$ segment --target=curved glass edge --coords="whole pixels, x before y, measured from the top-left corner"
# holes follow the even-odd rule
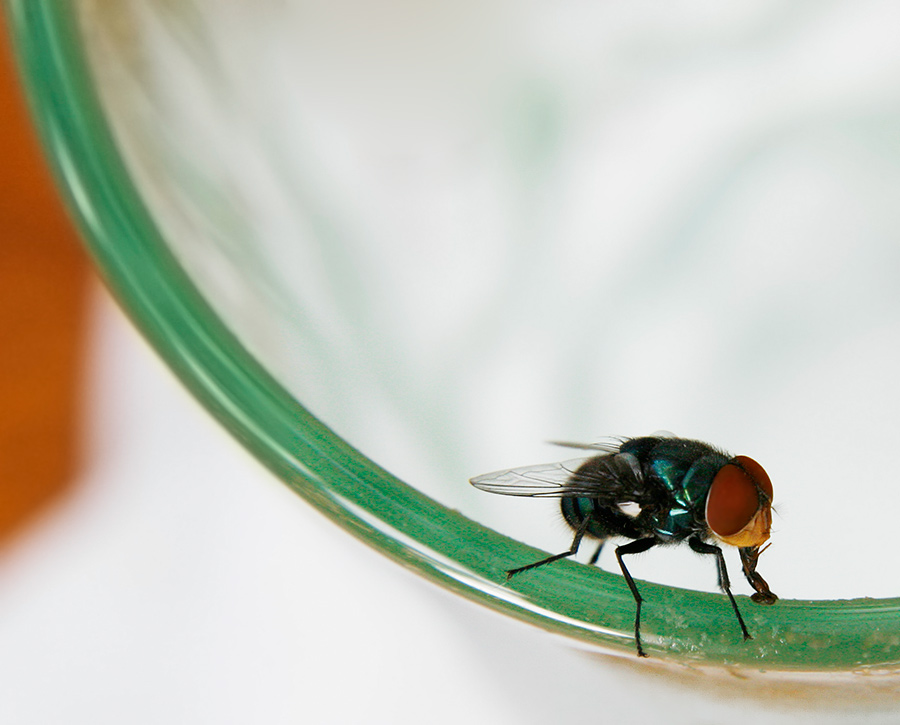
[[[434,502],[389,474],[339,438],[290,397],[241,346],[203,300],[170,253],[138,195],[121,160],[97,99],[81,49],[75,0],[5,0],[29,100],[54,171],[84,237],[112,292],[146,337],[191,392],[253,454],[288,485],[349,532],[416,572],[470,599],[533,624],[606,651],[634,655],[633,631],[634,603],[621,577],[566,560],[505,583],[504,569],[544,555]],[[783,600],[773,607],[759,607],[743,596],[737,599],[754,639],[743,643],[727,602],[722,596],[643,582],[642,633],[649,656],[671,662],[776,671],[868,672],[900,669],[900,599],[820,601]]]

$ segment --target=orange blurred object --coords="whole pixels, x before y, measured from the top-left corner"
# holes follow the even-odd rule
[[[37,140],[17,77],[6,23],[0,11],[0,156],[3,160],[3,172],[0,176],[0,544],[71,484],[78,462],[78,405],[85,340],[86,303],[90,274],[73,225],[65,212]]]

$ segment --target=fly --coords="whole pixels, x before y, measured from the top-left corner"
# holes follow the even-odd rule
[[[589,562],[595,564],[607,538],[620,537],[632,540],[615,548],[616,557],[626,582],[636,602],[634,633],[638,656],[645,657],[640,635],[641,595],[622,558],[657,546],[686,542],[694,552],[716,557],[719,587],[727,595],[745,640],[751,639],[731,590],[725,561],[719,542],[739,548],[743,573],[755,592],[750,599],[758,604],[774,605],[778,598],[755,568],[770,535],[773,488],[770,478],[760,464],[746,456],[732,456],[708,444],[699,441],[675,437],[651,436],[617,440],[613,443],[590,445],[564,444],[573,447],[601,452],[593,457],[561,463],[537,465],[490,473],[471,479],[473,486],[488,492],[506,495],[561,498],[562,516],[575,533],[569,550],[524,566],[507,570],[507,578],[576,554],[584,537],[600,540]]]

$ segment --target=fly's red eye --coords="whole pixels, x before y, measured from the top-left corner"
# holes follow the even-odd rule
[[[740,455],[735,457],[735,462],[748,473],[759,487],[768,497],[771,502],[773,495],[773,487],[769,476],[760,464],[750,457]]]
[[[707,523],[712,531],[720,537],[728,537],[738,533],[749,524],[760,508],[759,490],[771,499],[772,493],[772,484],[764,469],[752,459],[745,456],[738,456],[730,463],[722,467],[713,479],[708,496],[706,506]]]

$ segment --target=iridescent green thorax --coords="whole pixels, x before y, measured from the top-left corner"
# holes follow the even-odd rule
[[[650,490],[657,489],[661,498],[665,497],[669,499],[661,506],[658,519],[654,523],[655,532],[660,538],[676,541],[684,538],[697,531],[698,524],[704,520],[703,510],[710,487],[716,474],[729,461],[728,457],[713,450],[709,446],[685,439],[636,439],[623,444],[621,453],[633,453],[641,464],[645,477],[645,484]],[[628,450],[632,442],[636,451]],[[652,440],[653,446],[647,444]]]

